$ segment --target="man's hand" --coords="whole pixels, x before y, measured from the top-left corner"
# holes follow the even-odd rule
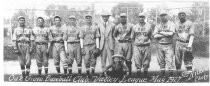
[[[15,50],[17,50],[17,47],[12,48]]]
[[[108,74],[105,72],[104,73],[104,74],[107,78]]]
[[[67,49],[66,50],[66,55],[69,56],[69,53]]]
[[[85,55],[86,53],[84,49],[85,48],[81,48],[81,51],[82,55]]]
[[[191,52],[192,52],[192,47],[186,47],[186,51]]]
[[[63,41],[63,38],[61,37],[59,37],[55,40],[58,41]]]
[[[29,53],[32,54],[33,53],[33,49],[32,46],[29,50]]]
[[[46,51],[47,55],[48,57],[49,55],[49,47]]]
[[[49,47],[46,52],[49,54]]]
[[[165,36],[159,33],[157,34],[155,34],[154,37],[155,39],[159,39]]]
[[[95,50],[96,53],[99,53],[100,51],[99,47],[98,49],[97,47]]]
[[[14,53],[16,54],[20,54],[20,52],[17,47],[14,47]]]
[[[126,73],[125,77],[129,76],[129,72],[126,72]]]
[[[160,31],[159,30],[158,34],[164,35],[164,33]]]

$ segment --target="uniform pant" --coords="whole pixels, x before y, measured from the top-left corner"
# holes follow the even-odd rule
[[[122,70],[120,71],[107,71],[107,75],[111,76],[112,77],[116,77],[123,78],[124,76],[125,74],[126,76],[126,71]]]
[[[192,62],[194,58],[191,52],[187,51],[186,52],[186,48],[188,44],[189,43],[185,43],[183,42],[177,41],[176,43],[175,52],[176,56],[175,59],[176,69],[181,69],[182,62],[182,58],[184,61],[185,67],[192,67]]]
[[[53,46],[53,57],[56,68],[57,67],[61,66],[60,65],[60,60],[61,62],[62,63],[64,68],[67,68],[68,67],[67,60],[65,53],[64,44],[62,43],[54,43]]]
[[[97,49],[96,48],[96,45],[94,44],[88,44],[90,45],[85,45],[84,48],[85,52],[85,56],[84,60],[86,68],[87,67],[91,67],[89,66],[94,67],[95,67],[96,63],[96,58],[93,54],[93,50]]]
[[[143,66],[144,69],[148,69],[149,67],[149,66],[151,59],[151,49],[149,45],[143,46],[138,46],[134,45],[133,48],[134,53],[133,51],[133,56],[135,63],[135,65],[137,69],[141,69]]]
[[[157,59],[161,70],[164,70],[166,65],[167,65],[169,70],[174,70],[175,66],[174,59],[174,52],[173,45],[171,44],[158,44],[157,53],[158,51],[158,58]]]
[[[18,43],[18,47],[21,53],[18,57],[19,62],[21,66],[26,66],[24,65],[29,66],[31,65],[31,58],[29,53],[30,51],[30,47],[29,43]]]
[[[42,44],[44,45],[36,45],[36,52],[35,59],[36,57],[37,66],[40,67],[45,66],[43,67],[48,67],[48,62],[47,49],[48,48],[47,44]]]
[[[132,44],[128,42],[129,43],[123,43],[119,42],[119,44],[118,42],[115,48],[115,53],[123,55],[127,61],[128,60],[131,61],[132,55]]]
[[[133,54],[132,50],[133,52],[132,47],[132,43],[128,42],[119,42],[118,44],[117,42],[116,53],[119,54],[120,54],[124,56],[126,61],[125,61],[127,68],[128,66],[129,71],[129,75],[131,75],[132,67],[132,61],[131,63],[132,56],[132,52]]]
[[[67,48],[68,46],[68,51],[65,51],[69,53],[69,56],[67,56],[68,60],[68,64],[71,64],[72,65],[74,61],[74,58],[76,60],[77,64],[81,64],[82,63],[81,50],[80,43],[74,43],[70,44],[72,43],[68,43]]]
[[[105,68],[106,67],[106,63],[107,57],[110,65],[112,62],[112,58],[111,58],[114,53],[113,50],[110,49],[108,44],[105,40],[104,46],[102,50],[101,57],[102,68]]]

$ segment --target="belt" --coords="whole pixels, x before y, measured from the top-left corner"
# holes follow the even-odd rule
[[[20,41],[17,43],[21,43],[28,44],[31,42],[27,41]]]
[[[83,46],[92,46],[96,44],[94,43],[90,44],[86,44]]]
[[[65,43],[62,41],[54,41],[54,43]]]
[[[76,44],[81,42],[66,42],[70,44]]]
[[[126,40],[118,40],[118,42],[123,43],[130,43],[132,41]]]
[[[110,40],[108,38],[104,38],[105,41]]]
[[[186,41],[178,39],[179,43],[180,42],[188,43],[190,41],[188,40]]]
[[[146,44],[136,45],[142,47],[146,46],[150,46],[150,43]]]
[[[161,45],[166,45],[171,44],[173,43],[158,43]]]
[[[34,42],[38,45],[46,45],[48,43],[44,42]]]

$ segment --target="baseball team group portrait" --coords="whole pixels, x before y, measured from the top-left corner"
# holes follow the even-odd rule
[[[192,83],[209,82],[209,1],[166,1],[162,0],[158,1],[108,1],[80,1],[56,0],[36,1],[36,0],[20,2],[18,0],[12,3],[4,3],[10,6],[5,7],[4,24],[4,49],[3,58],[4,82],[49,82],[104,83],[185,83],[194,82]]]

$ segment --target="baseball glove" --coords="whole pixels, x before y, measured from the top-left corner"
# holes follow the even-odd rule
[[[95,57],[101,56],[99,55],[101,54],[100,49],[97,48],[92,51],[92,52]]]
[[[20,55],[21,54],[20,50],[19,50],[16,48],[14,48],[14,52],[16,55]]]

